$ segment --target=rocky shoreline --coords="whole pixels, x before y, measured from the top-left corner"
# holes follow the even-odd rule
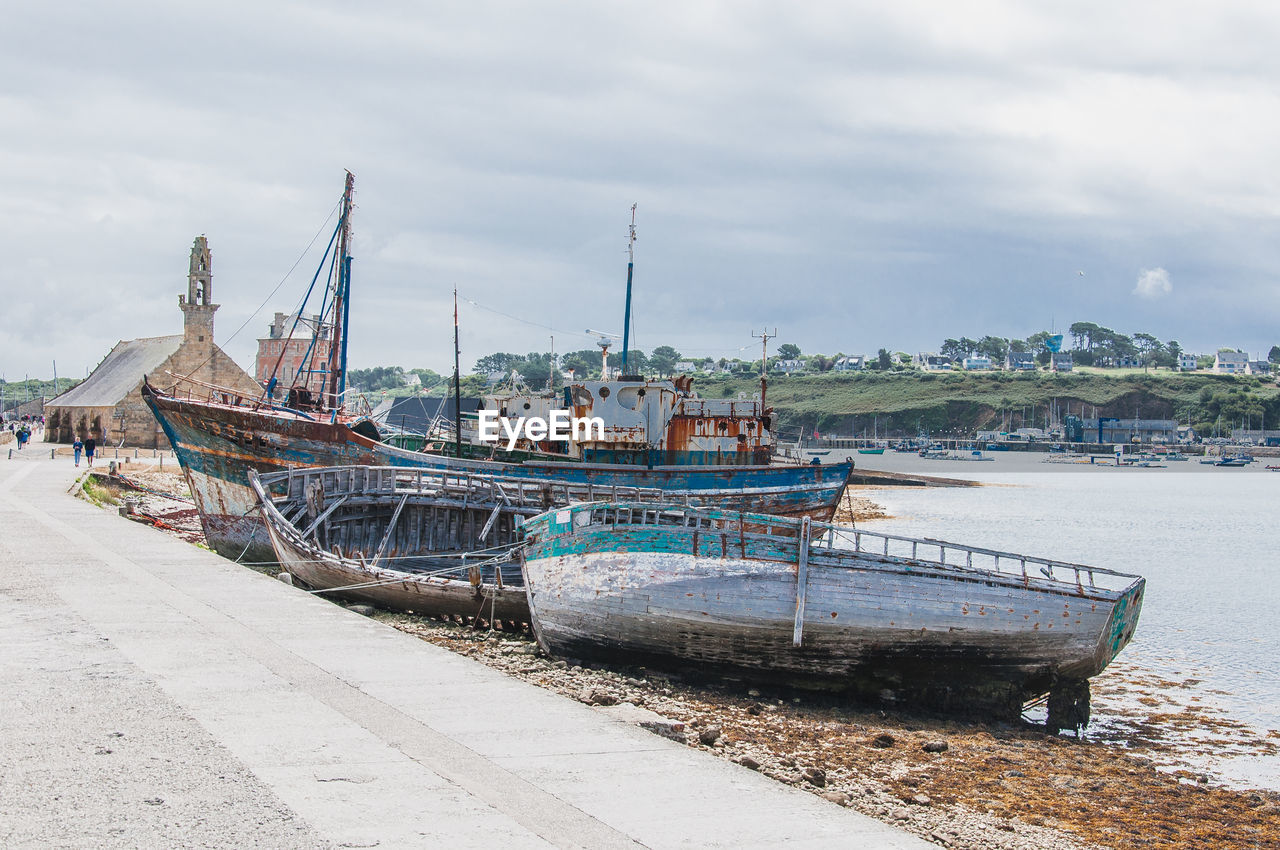
[[[1114,741],[1047,735],[1034,724],[988,724],[849,705],[825,696],[752,687],[741,683],[692,681],[661,671],[576,665],[544,656],[528,634],[489,632],[460,623],[356,608],[392,626],[534,684],[619,714],[653,731],[732,761],[952,848],[1005,848],[1274,847],[1280,840],[1280,793],[1239,791],[1212,783],[1206,775],[1159,768],[1143,751],[1162,748],[1159,732],[1148,726],[1147,737],[1127,748]]]
[[[1237,732],[1240,726],[1193,705],[1176,707],[1169,698],[1180,686],[1118,664],[1095,680],[1095,693],[1107,699],[1107,712],[1095,711],[1095,731],[1078,740],[1068,735],[1050,736],[1034,723],[990,724],[846,704],[832,697],[757,687],[738,682],[694,680],[655,670],[576,665],[544,656],[528,632],[510,633],[476,629],[476,625],[350,606],[396,628],[544,688],[553,690],[660,734],[905,829],[947,848],[1025,848],[1280,847],[1280,793],[1231,789],[1187,768],[1174,741],[1186,741],[1188,729],[1201,733],[1197,746],[1222,747],[1233,741],[1258,754],[1278,754],[1280,739],[1255,739]],[[151,492],[131,492],[138,518],[191,540],[191,506],[167,498],[186,494],[181,474],[131,471],[130,478]],[[843,501],[836,521],[852,522],[885,517],[880,505],[850,492]]]

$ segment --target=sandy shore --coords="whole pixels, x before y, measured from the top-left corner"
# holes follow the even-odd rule
[[[1179,682],[1159,680],[1119,662],[1095,681],[1095,727],[1081,739],[1046,735],[1034,724],[989,724],[848,705],[829,698],[727,682],[695,682],[650,670],[575,666],[542,655],[528,633],[500,633],[422,617],[376,612],[374,616],[390,625],[525,680],[593,705],[632,705],[666,719],[655,730],[874,817],[897,824],[944,846],[956,848],[1202,847],[1249,848],[1280,846],[1280,793],[1229,788],[1190,766],[1187,747],[1236,747],[1255,754],[1280,753],[1280,739],[1254,737],[1245,727],[1198,705],[1178,703]],[[179,472],[129,472],[129,479],[152,492],[131,492],[141,519],[189,540],[199,527],[191,507],[164,495],[187,496]],[[847,523],[885,516],[872,500],[849,493],[836,519]]]

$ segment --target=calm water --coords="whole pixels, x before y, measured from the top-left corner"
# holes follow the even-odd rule
[[[1214,469],[1192,461],[1152,470],[1074,467],[1042,463],[1043,454],[999,453],[993,463],[933,461],[888,453],[882,457],[856,456],[859,466],[965,477],[993,485],[979,488],[884,488],[866,494],[887,508],[894,518],[865,524],[867,528],[1038,555],[1141,574],[1149,580],[1138,632],[1118,660],[1128,667],[1166,679],[1193,683],[1181,699],[1222,708],[1226,716],[1262,731],[1280,729],[1280,543],[1275,530],[1275,514],[1280,505],[1280,474],[1262,468],[1278,459],[1262,459],[1246,469]],[[1220,773],[1280,788],[1280,757],[1251,757],[1215,765]]]

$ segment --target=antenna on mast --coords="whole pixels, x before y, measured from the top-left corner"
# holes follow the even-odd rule
[[[602,351],[602,369],[601,380],[605,381],[609,380],[608,354],[609,348],[613,345],[613,341],[619,338],[617,334],[612,334],[586,329],[585,333],[590,334],[597,337],[597,345],[601,347]]]
[[[767,344],[768,340],[777,336],[778,332],[776,326],[771,334],[770,334],[766,326],[759,335],[752,331],[753,338],[760,338],[762,341],[762,357],[760,378],[761,390],[761,415],[765,410],[765,401],[767,385],[767,380],[766,376],[767,368]]]
[[[637,237],[635,220],[638,203],[633,203],[631,210],[631,222],[629,226],[627,279],[624,315],[624,325],[621,375],[628,375],[629,334],[630,330],[631,300],[634,260],[634,247]]]

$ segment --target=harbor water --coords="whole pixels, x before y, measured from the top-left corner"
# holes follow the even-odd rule
[[[1267,458],[1241,469],[1208,467],[1191,460],[1152,470],[1048,463],[1041,453],[991,452],[992,462],[932,460],[888,452],[882,456],[855,455],[859,467],[968,478],[988,485],[975,488],[879,488],[865,493],[885,508],[892,518],[862,524],[870,530],[939,539],[1139,573],[1148,579],[1141,620],[1133,641],[1095,685],[1095,725],[1105,730],[1123,704],[1107,696],[1109,680],[1126,677],[1128,708],[1172,718],[1207,718],[1212,729],[1197,729],[1185,719],[1178,723],[1180,758],[1226,779],[1248,785],[1280,788],[1280,755],[1274,754],[1280,731],[1280,550],[1274,528],[1274,511],[1280,497],[1280,472],[1266,472]]]

